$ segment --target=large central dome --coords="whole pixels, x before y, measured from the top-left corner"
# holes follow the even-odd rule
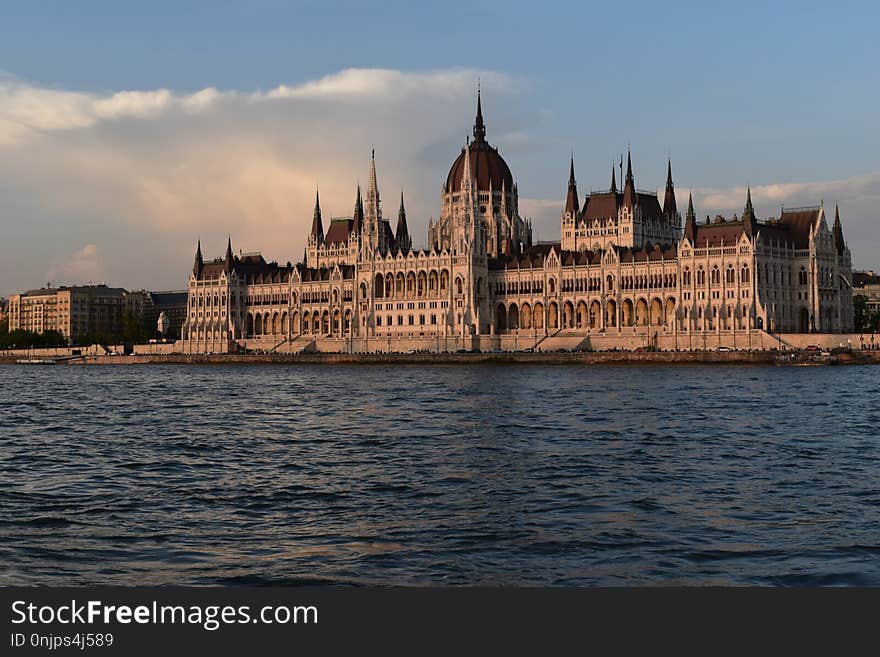
[[[470,145],[470,168],[477,185],[478,191],[488,191],[491,187],[494,191],[500,192],[504,186],[509,194],[512,190],[513,179],[510,169],[497,150],[490,145],[485,138],[485,128],[481,108],[481,101],[478,93],[477,114],[474,129],[474,140]],[[447,179],[445,189],[448,194],[461,191],[466,151],[463,147],[460,154],[451,166]]]

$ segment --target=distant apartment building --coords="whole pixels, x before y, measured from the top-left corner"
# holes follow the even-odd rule
[[[867,298],[867,308],[869,313],[873,313],[880,312],[880,275],[871,270],[853,272],[853,292],[854,296],[861,295]]]
[[[122,331],[122,317],[126,304],[127,291],[121,288],[112,288],[105,285],[90,285],[86,286],[69,286],[41,288],[10,296],[8,310],[10,331],[21,329],[37,333],[56,330],[70,341],[89,334],[97,334],[111,336],[119,335]]]
[[[187,309],[187,291],[151,291],[141,290],[127,294],[127,308],[132,314],[141,318],[143,327],[149,336],[158,336],[158,330],[157,325],[160,314],[164,312],[169,321],[169,327],[165,337],[175,339],[180,339],[182,325],[186,319]]]

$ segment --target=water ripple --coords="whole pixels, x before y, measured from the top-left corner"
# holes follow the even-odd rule
[[[0,407],[0,584],[455,585],[880,585],[880,442],[877,405],[878,368],[659,367],[479,365],[461,366],[0,367],[0,385],[18,394]]]

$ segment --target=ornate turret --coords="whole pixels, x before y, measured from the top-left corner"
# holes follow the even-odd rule
[[[837,204],[835,204],[835,217],[833,227],[833,234],[837,252],[840,256],[844,254],[846,247],[843,234],[842,226],[839,215],[839,209]]]
[[[697,230],[697,225],[691,192],[689,194],[685,225],[685,236],[693,243],[694,243]]]
[[[570,174],[568,184],[568,189],[564,213],[573,218],[577,217],[579,210],[579,203],[573,163],[573,155],[570,162]]]
[[[624,189],[623,204],[629,208],[636,204],[636,194],[634,180],[632,172],[630,152],[628,148],[627,159],[627,168]]]
[[[613,163],[611,167],[612,172],[611,185],[611,192],[616,194],[617,192],[616,175],[615,170],[615,166]]]
[[[482,107],[482,94],[478,91],[472,140],[468,135],[465,144],[450,168],[443,189],[443,203],[440,217],[431,229],[429,240],[434,248],[464,248],[468,244],[482,246],[473,252],[493,258],[503,253],[505,240],[513,240],[517,249],[520,242],[528,242],[527,225],[519,215],[517,187],[508,166],[496,148],[486,141],[486,127]]]
[[[512,191],[514,183],[512,175],[508,166],[497,150],[486,141],[486,130],[481,107],[481,100],[478,93],[477,113],[473,131],[474,140],[470,143],[469,156],[469,168],[479,191],[484,192],[488,191],[491,184],[492,190],[500,190],[505,184],[508,191]],[[445,193],[454,193],[460,191],[462,187],[465,153],[466,148],[462,148],[460,154],[453,164],[449,171],[444,189]]]
[[[663,209],[663,212],[666,217],[670,219],[674,218],[677,213],[677,208],[671,170],[671,159],[668,159],[668,165],[666,185]]]
[[[320,207],[318,190],[316,188],[316,200],[313,215],[313,222],[309,238],[317,244],[323,243],[324,239],[324,234],[321,211]]]
[[[195,256],[193,270],[193,274],[197,277],[199,276],[203,266],[203,258],[200,245],[200,238],[197,244],[197,250]]]
[[[398,249],[401,251],[406,252],[411,249],[411,239],[408,232],[404,202],[403,192],[401,189],[400,206],[398,216],[398,221],[395,234]]]

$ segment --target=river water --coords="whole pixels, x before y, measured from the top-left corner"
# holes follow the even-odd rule
[[[106,584],[587,585],[880,585],[880,367],[783,368],[746,366],[480,365],[471,366],[297,365],[285,366],[0,366],[0,584]]]

